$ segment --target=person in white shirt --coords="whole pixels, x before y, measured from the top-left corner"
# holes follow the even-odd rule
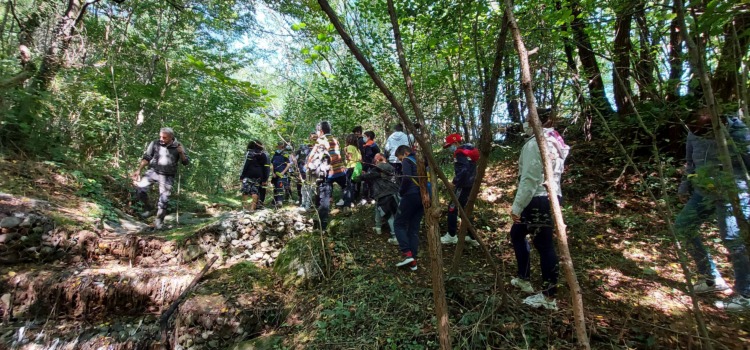
[[[401,163],[395,155],[396,150],[401,146],[404,145],[410,146],[412,142],[413,136],[408,135],[403,132],[403,125],[399,123],[394,126],[394,131],[387,139],[385,146],[385,150],[388,155],[388,162],[393,166],[396,175],[402,175],[402,167]]]
[[[530,246],[526,236],[531,234],[534,246],[539,253],[543,284],[542,291],[524,299],[524,303],[536,307],[542,307],[553,310],[557,309],[555,297],[559,273],[558,260],[553,239],[553,224],[547,186],[545,184],[543,165],[538,144],[528,123],[524,123],[524,130],[529,137],[523,146],[519,160],[519,183],[511,211],[513,222],[510,234],[518,266],[517,278],[512,279],[511,284],[528,293],[534,293],[534,289],[529,281],[530,275]],[[561,200],[560,182],[565,160],[570,150],[558,132],[552,128],[552,111],[548,109],[537,109],[546,142],[548,156],[554,169],[554,180],[557,190],[557,195]]]

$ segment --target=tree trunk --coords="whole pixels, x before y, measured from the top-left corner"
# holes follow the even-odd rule
[[[724,40],[719,60],[712,82],[712,86],[720,108],[719,113],[724,105],[737,103],[739,99],[738,82],[738,76],[740,73],[740,62],[747,52],[750,44],[750,35],[747,35],[746,31],[750,30],[750,12],[740,12],[725,26],[724,33]]]
[[[506,56],[506,62],[504,66],[505,93],[506,97],[506,103],[509,115],[511,122],[516,123],[521,123],[521,113],[518,99],[514,91],[514,83],[515,79],[513,79],[514,74],[514,68],[508,56]]]
[[[657,98],[654,73],[655,67],[655,63],[652,52],[654,52],[654,45],[652,45],[650,38],[650,31],[647,20],[645,10],[645,1],[639,1],[636,5],[634,16],[638,27],[640,44],[639,51],[639,58],[638,62],[635,66],[636,80],[639,90],[639,98],[643,101],[653,100]]]
[[[81,0],[68,0],[68,5],[65,12],[58,22],[53,32],[53,36],[50,44],[43,58],[41,66],[37,74],[34,78],[33,87],[40,91],[46,91],[55,77],[62,65],[63,57],[67,50],[72,38],[72,34],[78,18],[83,15],[84,7]]]
[[[494,109],[505,48],[508,30],[508,18],[505,14],[503,17],[501,30],[495,44],[495,55],[491,75],[485,86],[483,86],[483,93],[482,108],[480,112],[480,116],[482,127],[479,147],[480,155],[474,182],[470,191],[466,206],[463,209],[467,217],[471,215],[475,203],[483,181],[484,176],[489,160],[492,147],[492,128],[491,117]],[[460,263],[468,225],[463,222],[458,233],[458,243],[454,255],[451,268],[451,274],[455,274]],[[482,249],[487,250],[483,243]]]
[[[670,35],[668,48],[670,72],[669,73],[669,79],[666,85],[666,101],[672,103],[677,102],[679,95],[679,88],[683,71],[683,57],[682,46],[683,38],[682,29],[677,18],[676,18],[671,21],[670,30]]]
[[[563,36],[563,46],[566,59],[566,65],[572,76],[572,84],[575,94],[577,104],[582,112],[587,110],[587,107],[583,91],[580,80],[579,72],[574,57],[574,46],[571,40],[568,36]],[[562,24],[560,28],[561,32],[569,32],[568,24]],[[560,1],[556,1],[556,8],[559,12],[562,8],[562,5]]]
[[[449,81],[449,85],[455,101],[458,112],[458,116],[460,119],[460,124],[463,126],[464,134],[468,136],[469,130],[466,117],[461,101],[461,99],[456,86],[456,81],[460,78],[458,78],[457,74],[451,74],[452,78]],[[452,66],[449,58],[447,56],[446,59],[448,66],[452,71]]]
[[[575,272],[567,241],[566,226],[564,222],[558,197],[559,190],[553,174],[553,170],[546,149],[546,141],[543,135],[542,127],[536,112],[536,104],[533,92],[533,85],[528,56],[519,28],[513,14],[512,0],[505,0],[506,7],[505,12],[508,16],[509,24],[521,65],[522,77],[521,83],[523,87],[527,103],[530,124],[534,130],[535,137],[537,141],[542,161],[546,186],[554,220],[557,243],[561,257],[561,262],[571,294],[571,305],[573,309],[575,330],[578,346],[584,349],[591,349],[587,333],[581,291]]]
[[[630,35],[632,20],[632,9],[627,5],[621,7],[616,15],[615,27],[614,50],[613,87],[615,101],[620,118],[632,114],[633,110],[630,98],[632,95],[630,80],[630,54],[632,49],[632,45]]]
[[[418,155],[418,171],[420,191],[426,219],[428,248],[430,255],[431,278],[433,290],[433,297],[437,322],[438,338],[441,349],[446,350],[452,348],[450,332],[450,323],[447,303],[445,295],[445,284],[442,263],[442,251],[439,240],[439,228],[438,219],[440,215],[439,202],[437,191],[431,196],[427,189],[427,173],[421,151]],[[416,98],[413,82],[405,56],[401,38],[397,15],[393,0],[387,0],[388,10],[391,21],[399,62],[406,85],[408,97],[418,121],[424,125],[425,122],[421,107]],[[426,151],[431,153],[431,149],[427,148]]]
[[[606,97],[604,84],[598,64],[588,33],[586,33],[586,25],[582,16],[582,8],[578,0],[572,0],[570,5],[574,18],[571,25],[582,66],[584,74],[588,82],[589,95],[594,108],[604,115],[608,116],[613,114],[613,110],[610,103]]]

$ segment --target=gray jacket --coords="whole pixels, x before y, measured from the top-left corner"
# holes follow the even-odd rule
[[[149,168],[162,175],[172,176],[176,175],[178,163],[181,159],[177,149],[180,144],[177,140],[166,146],[161,145],[159,140],[155,140],[148,145],[142,157],[142,159],[149,162]],[[182,164],[186,166],[190,164],[190,158],[186,155],[186,160]]]
[[[722,167],[717,143],[713,135],[707,135],[707,137],[701,137],[689,132],[686,142],[686,167],[684,176],[678,190],[678,194],[683,195],[690,195],[692,188],[688,175],[696,173],[696,170],[706,167],[715,168],[716,172],[720,171]],[[727,140],[732,162],[733,173],[736,178],[746,177],[741,162],[746,166],[750,165],[750,132],[745,124],[737,117],[730,117],[727,122],[726,129],[730,136]]]

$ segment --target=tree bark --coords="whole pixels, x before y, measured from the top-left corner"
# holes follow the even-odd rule
[[[608,116],[613,114],[613,110],[610,103],[606,97],[604,84],[595,54],[588,34],[586,31],[586,25],[582,17],[582,8],[578,0],[572,0],[570,5],[574,18],[571,25],[582,66],[584,74],[588,82],[589,95],[594,108],[604,115]]]
[[[677,18],[676,18],[671,21],[669,43],[668,48],[670,72],[669,73],[669,79],[666,85],[666,101],[672,103],[677,102],[679,95],[679,88],[683,72],[683,68],[682,35],[682,29]]]
[[[525,45],[513,13],[512,0],[505,0],[506,7],[505,12],[508,16],[510,28],[519,57],[522,74],[522,84],[526,99],[529,113],[529,122],[533,129],[542,160],[546,185],[553,216],[558,249],[560,250],[561,262],[571,294],[571,305],[573,309],[575,330],[578,346],[584,349],[591,349],[587,333],[581,291],[575,272],[567,241],[566,226],[562,214],[558,197],[559,190],[553,174],[553,170],[546,149],[546,141],[543,135],[542,127],[536,111],[536,107],[528,55]]]
[[[61,68],[63,57],[67,50],[72,39],[73,32],[78,19],[82,15],[89,3],[84,6],[81,0],[68,0],[68,5],[66,10],[54,29],[51,42],[43,58],[42,63],[38,72],[34,78],[33,87],[40,91],[47,91],[52,81]]]
[[[638,27],[640,44],[639,51],[639,60],[635,66],[636,80],[639,90],[639,97],[641,101],[653,100],[658,98],[656,91],[654,72],[655,68],[655,61],[653,57],[654,47],[650,39],[651,35],[646,16],[644,1],[640,1],[636,4],[634,16]]]
[[[750,45],[750,36],[746,33],[750,28],[750,12],[739,12],[725,27],[724,32],[724,40],[719,60],[712,82],[712,86],[719,104],[720,112],[723,105],[728,104],[735,104],[739,101],[738,80],[740,62],[747,52]]]
[[[490,156],[492,143],[492,133],[491,116],[494,109],[503,59],[504,55],[505,42],[507,38],[508,28],[508,18],[505,14],[502,20],[501,29],[495,43],[495,54],[490,78],[483,87],[483,91],[482,108],[480,112],[480,118],[482,125],[479,148],[480,154],[480,158],[477,165],[477,170],[473,184],[466,205],[463,209],[468,217],[472,214],[475,202],[481,187]],[[459,266],[464,246],[466,233],[469,227],[462,221],[460,229],[458,233],[458,243],[454,255],[451,268],[451,274],[455,274]],[[483,244],[483,249],[486,249]]]
[[[572,84],[575,94],[577,103],[581,111],[584,112],[588,109],[585,100],[578,69],[574,56],[574,46],[569,37],[563,35],[563,46],[566,59],[566,65],[572,76]],[[567,24],[562,24],[559,29],[563,32],[569,32],[569,28]],[[560,1],[556,1],[556,8],[559,12],[562,8],[562,5]]]
[[[514,68],[509,59],[511,57],[505,57],[508,58],[504,66],[504,72],[505,88],[506,102],[508,113],[512,123],[521,123],[521,115],[518,98],[514,92],[513,79]]]
[[[614,56],[613,83],[614,98],[620,118],[632,114],[633,110],[630,98],[632,91],[630,81],[630,54],[632,50],[632,45],[630,37],[632,18],[632,9],[628,5],[623,5],[616,13],[614,47]]]
[[[445,293],[444,275],[442,265],[442,251],[439,240],[439,227],[438,223],[439,211],[439,204],[437,195],[431,196],[427,189],[427,175],[421,153],[418,156],[418,171],[420,191],[426,219],[428,248],[430,255],[431,278],[433,290],[433,297],[437,322],[439,344],[441,349],[452,349],[448,308]],[[424,125],[424,118],[421,107],[416,98],[414,91],[413,82],[403,48],[396,10],[392,0],[387,0],[388,10],[393,30],[394,38],[396,45],[399,63],[406,84],[408,97],[418,121]]]

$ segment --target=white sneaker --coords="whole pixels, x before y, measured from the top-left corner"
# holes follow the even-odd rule
[[[523,303],[535,308],[542,307],[546,309],[556,311],[558,310],[555,299],[549,299],[540,293],[528,297],[523,300]]]
[[[387,240],[388,243],[393,245],[397,245],[399,244],[397,239],[394,237],[392,237]]]
[[[375,232],[375,233],[379,235],[380,233],[381,235],[382,229],[379,227],[373,227],[373,229]]]
[[[520,289],[522,291],[527,293],[531,293],[535,292],[530,282],[526,280],[516,277],[511,280],[511,284],[516,287]]]
[[[714,292],[718,292],[726,290],[730,288],[722,278],[716,278],[713,285],[709,286],[706,281],[700,283],[693,286],[694,292],[697,294],[701,294]]]
[[[750,311],[750,298],[738,295],[723,301],[717,301],[715,304],[716,307],[730,312],[743,312]]]
[[[475,240],[468,236],[465,237],[465,242],[472,247],[476,247],[475,248],[480,246],[479,242]]]
[[[358,204],[361,206],[365,205],[367,204],[367,200],[366,199],[362,199]]]
[[[339,200],[336,204],[336,206],[343,206],[344,204],[344,200],[343,199]]]
[[[411,268],[412,264],[414,266],[417,266],[413,263],[415,263],[415,259],[412,257],[406,257],[405,259],[400,262],[396,264],[396,267],[403,267],[409,265]]]
[[[448,233],[447,233],[441,237],[440,240],[442,244],[456,244],[458,240],[456,236],[452,236]]]

